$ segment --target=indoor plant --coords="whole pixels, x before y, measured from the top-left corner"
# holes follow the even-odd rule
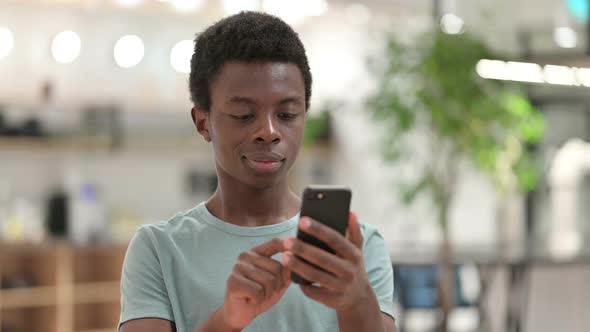
[[[452,281],[451,247],[448,228],[449,209],[456,192],[456,185],[464,164],[468,163],[487,174],[496,185],[501,196],[517,191],[523,192],[534,188],[538,180],[538,176],[533,157],[526,147],[541,139],[544,127],[543,116],[534,109],[519,86],[505,81],[484,80],[477,75],[475,68],[480,59],[502,59],[489,49],[483,41],[468,33],[453,35],[445,34],[437,29],[421,35],[411,43],[402,43],[394,33],[387,33],[383,51],[371,58],[370,67],[377,84],[376,89],[368,101],[368,107],[373,113],[379,124],[383,126],[383,156],[390,161],[404,160],[408,155],[408,144],[411,136],[419,132],[425,143],[419,149],[426,149],[425,158],[416,167],[420,173],[412,182],[399,184],[405,202],[409,204],[419,195],[427,195],[435,209],[442,232],[441,257],[440,304],[443,310],[443,327],[452,305]]]

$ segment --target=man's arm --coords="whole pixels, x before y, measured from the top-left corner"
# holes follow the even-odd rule
[[[384,330],[387,332],[397,332],[397,331],[394,318],[384,313],[381,313],[384,327]]]
[[[342,310],[337,312],[340,332],[371,331],[396,332],[395,323],[394,319],[390,316],[382,312],[380,312],[378,303],[371,288],[370,292],[372,299],[369,300],[367,304],[356,306],[348,310]]]
[[[123,324],[118,332],[177,332],[174,322],[168,321],[168,320],[149,318],[144,319],[138,319],[129,321]],[[239,330],[233,330],[225,324],[219,313],[219,310],[217,310],[211,314],[208,320],[192,331],[195,332],[228,332],[241,331]]]
[[[192,331],[195,332],[229,332],[240,331],[259,315],[268,310],[281,299],[291,283],[289,270],[284,268],[280,263],[271,258],[275,254],[283,250],[283,242],[279,239],[273,239],[239,255],[238,259],[228,279],[224,302],[218,309],[211,313],[208,319]],[[175,332],[176,328],[171,320],[160,318],[141,318],[137,319],[131,319],[121,325],[120,332]],[[123,287],[122,300],[122,309],[126,306],[134,307],[139,303],[159,303],[164,301],[155,296],[165,287],[144,287],[148,294],[142,294],[137,289],[137,283],[133,283],[133,287]],[[130,284],[125,281],[130,275],[135,280],[141,280],[142,273],[145,266],[136,264],[142,260],[132,259],[140,242],[136,241],[131,245],[133,249],[124,267],[124,285]],[[141,316],[147,316],[158,317],[145,311]],[[163,317],[173,317],[171,312]],[[141,300],[133,295],[141,295]],[[157,262],[152,262],[151,265],[157,266]],[[167,307],[167,303],[160,306]],[[165,291],[163,297],[167,298]],[[136,309],[137,313],[141,309]],[[133,316],[137,317],[136,312]]]
[[[159,319],[147,318],[145,319],[138,319],[127,322],[121,326],[120,332],[177,332],[174,323],[167,320]],[[193,331],[194,332],[199,332],[230,331],[232,330],[227,328],[215,317],[216,312],[211,315],[211,317],[204,324]],[[384,329],[385,332],[395,332],[397,331],[395,327],[394,319],[387,314],[381,313]],[[346,318],[339,320],[340,324],[349,324]],[[351,326],[351,330],[354,330],[354,321]]]
[[[144,331],[174,331],[172,322],[174,316],[164,281],[163,269],[160,265],[161,258],[158,254],[152,231],[149,227],[141,226],[138,230],[129,244],[123,265],[121,277],[121,302],[120,331]]]
[[[174,323],[170,321],[162,319],[148,318],[138,319],[128,321],[121,325],[119,332],[176,332],[176,329]]]

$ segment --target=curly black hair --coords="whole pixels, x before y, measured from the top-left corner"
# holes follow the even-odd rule
[[[260,62],[285,62],[295,64],[301,71],[305,87],[306,109],[309,108],[312,78],[304,46],[295,31],[287,24],[279,18],[268,14],[258,12],[244,11],[220,20],[196,36],[194,52],[191,59],[191,70],[189,78],[189,88],[192,101],[197,108],[209,111],[211,106],[210,91],[210,84],[220,70],[223,64],[229,61]]]

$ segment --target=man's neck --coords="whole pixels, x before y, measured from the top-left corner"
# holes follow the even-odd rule
[[[224,185],[221,180],[216,191],[206,203],[207,208],[213,215],[222,220],[240,226],[261,226],[273,224],[286,220],[294,216],[299,212],[300,206],[300,200],[298,196],[290,190],[286,182],[269,188],[259,189],[233,183]]]

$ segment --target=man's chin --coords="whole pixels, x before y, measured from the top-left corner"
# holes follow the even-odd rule
[[[287,181],[286,176],[283,172],[276,172],[278,173],[256,174],[249,174],[241,179],[243,183],[254,189],[263,190],[271,189],[275,187],[279,186]]]
[[[248,185],[254,189],[262,190],[266,190],[274,188],[281,185],[282,181],[283,182],[281,178],[277,176],[278,177],[268,177],[256,179],[253,180],[248,182]]]

